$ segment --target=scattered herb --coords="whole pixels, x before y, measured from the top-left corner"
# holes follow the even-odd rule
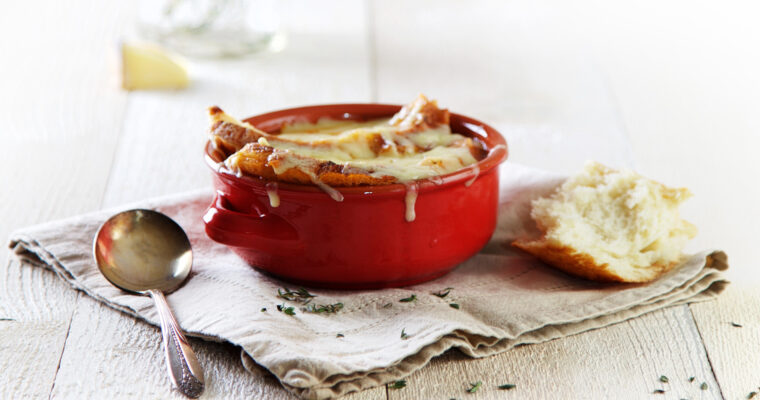
[[[293,291],[286,287],[287,288],[278,289],[278,297],[282,298],[289,301],[300,302],[298,303],[308,304],[316,295],[309,293],[306,289],[302,288]]]
[[[406,298],[400,299],[400,302],[405,302],[405,303],[417,301],[417,297],[416,294],[412,294],[411,296]]]
[[[405,328],[403,328],[400,337],[403,341],[404,340],[408,339],[409,335],[405,333]]]
[[[303,310],[310,313],[335,313],[339,311],[344,307],[343,303],[339,303],[324,305],[316,305],[312,303],[308,305]]]
[[[659,380],[664,383],[668,383],[669,381],[669,380],[666,376],[662,375],[663,376],[660,376]]]
[[[731,324],[732,326],[740,328],[744,326],[740,324],[735,322],[731,322]]]
[[[460,309],[460,305],[456,303],[451,303],[448,305],[452,308],[456,309]]]
[[[753,391],[748,394],[746,398],[749,399],[750,399],[754,398],[757,394],[757,392]]]
[[[342,333],[338,333],[336,336],[336,338],[341,338],[345,337]]]
[[[408,383],[404,380],[398,380],[391,383],[389,387],[392,389],[400,389],[406,387],[406,383]]]
[[[695,379],[695,377],[693,376],[688,379],[689,382],[693,382]]]
[[[15,321],[15,319],[11,318],[0,318],[0,321]]]
[[[502,384],[504,385],[499,385],[498,388],[502,390],[510,390],[516,388],[516,385],[514,384]]]
[[[392,303],[388,303],[384,305],[383,304],[383,308],[390,308],[392,307]]]
[[[467,392],[472,393],[474,393],[478,391],[482,385],[482,381],[478,381],[474,383],[470,383],[470,387],[471,386],[467,391]]]
[[[281,305],[277,305],[277,310],[291,316],[295,315],[294,307],[287,307],[283,304],[279,304]]]
[[[267,310],[268,309],[264,307],[263,309],[262,307],[260,311],[262,312],[266,312]]]
[[[700,386],[701,391],[702,390],[706,390],[708,389],[708,385],[704,382],[702,382]]]
[[[432,294],[440,298],[443,298],[447,296],[453,288],[449,287],[447,288],[446,288],[437,292],[433,292]]]
[[[653,394],[664,394],[665,392],[665,391],[661,389],[657,389],[653,391]]]

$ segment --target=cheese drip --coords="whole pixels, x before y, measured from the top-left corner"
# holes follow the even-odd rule
[[[477,141],[451,131],[448,112],[437,108],[437,104],[420,95],[415,101],[404,107],[394,117],[361,122],[349,120],[322,119],[314,123],[294,123],[282,126],[278,133],[267,133],[251,125],[232,118],[216,106],[209,109],[212,119],[212,143],[219,144],[221,150],[234,153],[223,162],[236,175],[244,172],[283,182],[310,183],[320,188],[336,201],[344,201],[343,195],[333,187],[400,183],[406,185],[405,204],[405,219],[410,222],[416,219],[415,206],[419,187],[418,180],[427,179],[437,185],[443,184],[442,176],[470,166],[471,174],[465,185],[470,186],[477,178],[480,172],[476,164],[485,151]],[[271,207],[280,205],[276,185],[266,185]]]

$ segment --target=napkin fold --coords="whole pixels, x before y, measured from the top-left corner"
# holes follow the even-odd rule
[[[519,344],[538,343],[620,322],[664,307],[709,299],[721,292],[727,283],[721,272],[728,268],[726,255],[720,251],[704,251],[684,258],[683,264],[650,284],[607,284],[578,279],[551,268],[508,245],[517,236],[537,234],[529,215],[531,200],[552,191],[564,177],[506,162],[501,167],[499,223],[491,240],[481,252],[445,276],[433,281],[403,288],[368,291],[342,291],[310,289],[316,304],[344,303],[344,308],[335,313],[307,313],[301,305],[278,298],[278,289],[293,286],[263,274],[247,265],[227,248],[206,238],[201,217],[213,197],[210,189],[163,198],[23,229],[12,234],[9,245],[14,251],[10,261],[51,269],[62,279],[113,308],[156,325],[160,322],[150,298],[127,294],[109,284],[100,274],[91,256],[92,240],[100,224],[115,212],[131,208],[152,208],[168,214],[186,230],[195,252],[193,270],[187,284],[167,297],[184,331],[190,336],[232,343],[242,348],[242,362],[250,369],[257,363],[272,372],[285,388],[302,398],[319,399],[335,397],[400,379],[425,366],[429,360],[454,346],[471,357],[482,357],[504,351]],[[296,307],[293,317],[278,311],[277,304]],[[449,294],[442,298],[433,294],[448,290]],[[417,301],[400,302],[414,294]]]

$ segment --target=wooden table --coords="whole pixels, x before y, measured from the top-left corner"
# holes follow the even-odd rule
[[[689,186],[696,194],[683,211],[702,231],[690,248],[721,247],[731,256],[734,284],[718,301],[670,308],[606,328],[477,360],[450,351],[408,378],[408,387],[398,390],[382,387],[347,396],[351,399],[506,398],[744,398],[760,384],[760,283],[750,256],[758,236],[759,165],[754,158],[758,144],[760,94],[760,30],[752,3],[706,4],[646,0],[623,6],[589,0],[521,2],[439,0],[434,2],[376,1],[282,2],[290,42],[283,52],[240,60],[192,61],[193,86],[183,91],[126,92],[119,89],[115,48],[119,39],[132,36],[135,13],[133,1],[37,1],[4,3],[0,17],[0,136],[4,149],[0,166],[2,237],[19,227],[152,197],[211,185],[200,154],[206,127],[205,107],[216,103],[233,115],[243,116],[295,105],[336,102],[406,102],[422,91],[453,110],[488,121],[507,136],[513,162],[569,173],[578,170],[586,158],[635,169],[669,184]],[[52,273],[36,269],[3,267],[0,277],[0,398],[180,398],[169,389],[156,328],[107,308],[62,283]],[[268,372],[246,373],[233,346],[192,340],[210,381],[204,398],[292,398]],[[465,393],[468,383],[480,380],[485,384],[477,394]],[[517,383],[513,391],[497,391],[495,384]],[[665,395],[651,394],[662,387]]]

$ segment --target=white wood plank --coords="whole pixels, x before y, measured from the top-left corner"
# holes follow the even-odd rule
[[[727,399],[746,398],[752,391],[760,393],[760,371],[753,366],[760,365],[760,354],[756,350],[760,345],[760,317],[757,312],[760,308],[760,293],[756,285],[738,283],[730,286],[716,301],[696,304],[690,306],[716,377]]]
[[[84,295],[78,303],[56,381],[51,398],[144,398],[184,399],[182,395],[172,389],[164,362],[160,329],[111,309]],[[255,398],[292,399],[290,395],[281,389],[273,390],[279,384],[267,374],[250,374],[245,371],[240,360],[239,350],[234,347],[191,339],[191,343],[205,371],[208,386],[202,398],[219,398],[232,399]]]
[[[362,3],[333,2],[332,7],[300,9],[298,3],[284,4],[293,9],[289,45],[283,52],[238,60],[212,61],[193,61],[191,67],[193,83],[188,90],[173,92],[135,92],[131,94],[122,136],[104,200],[105,207],[201,187],[210,187],[210,173],[202,160],[202,146],[206,139],[207,120],[204,108],[217,104],[235,116],[243,117],[275,109],[313,103],[368,101],[369,89],[365,18],[366,12]],[[173,398],[164,364],[158,329],[111,310],[87,298],[78,304],[52,396],[76,395],[85,397]],[[203,398],[257,398],[278,399],[293,398],[268,371],[252,375],[242,368],[238,349],[229,345],[192,340],[206,373],[208,384]],[[346,398],[365,399],[385,398],[385,388],[381,387],[351,395]]]
[[[40,398],[48,395],[53,383],[59,360],[68,332],[69,325],[77,294],[65,283],[56,277],[52,272],[37,268],[21,267],[19,263],[11,263],[0,269],[0,372],[0,398],[8,399],[25,397]]]
[[[657,388],[665,390],[665,394],[654,398],[673,399],[720,399],[720,391],[713,377],[698,334],[690,319],[687,305],[659,311],[606,328],[535,345],[522,346],[485,359],[471,359],[458,352],[448,352],[408,378],[406,388],[399,390],[389,390],[389,399],[454,398],[502,399],[508,398],[553,399],[649,398]],[[473,396],[465,391],[476,381],[482,381],[482,387]],[[509,383],[517,387],[506,392],[496,386]],[[699,389],[702,381],[708,385],[706,390]],[[659,380],[663,375],[669,379],[667,384]],[[688,382],[693,375],[694,381]]]
[[[26,225],[80,213],[99,208],[121,124],[121,118],[126,96],[115,89],[113,66],[109,64],[109,53],[123,27],[118,21],[126,4],[110,4],[94,1],[47,2],[30,1],[5,3],[0,18],[0,53],[3,59],[0,71],[0,138],[5,147],[0,163],[0,181],[5,189],[0,192],[0,238],[5,239],[11,231]],[[51,272],[4,263],[10,252],[3,246],[0,252],[0,361],[0,398],[38,398],[47,396],[52,386],[66,338],[77,295]]]
[[[558,33],[566,18],[542,2],[461,2],[454,0],[430,2],[376,1],[372,12],[376,46],[378,99],[382,102],[407,102],[419,92],[425,93],[453,111],[476,117],[500,130],[508,141],[511,161],[560,172],[570,173],[579,170],[586,159],[594,159],[615,166],[631,166],[633,162],[631,150],[609,90],[598,68],[588,59],[589,49]]]

